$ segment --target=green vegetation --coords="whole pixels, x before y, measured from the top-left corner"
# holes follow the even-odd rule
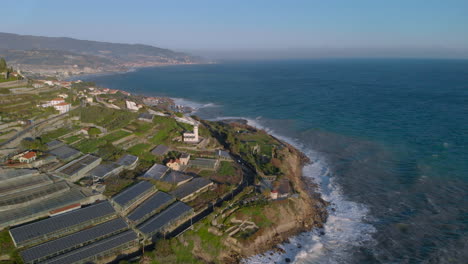
[[[99,147],[96,154],[105,160],[116,160],[125,152],[121,149],[116,147],[110,143],[106,143],[108,144],[100,145]]]
[[[90,136],[96,136],[100,134],[101,134],[101,130],[100,129],[95,127],[91,127],[90,129],[89,127],[88,134]]]
[[[207,219],[205,219],[194,225],[194,230],[188,230],[180,237],[167,240],[159,240],[156,244],[155,251],[147,253],[148,255],[153,261],[152,263],[211,263],[222,263],[216,259],[226,248],[222,242],[222,237],[214,235],[208,231],[210,225]],[[195,258],[193,252],[193,250],[206,252],[206,259],[203,260]]]
[[[89,106],[87,107],[81,107],[70,112],[70,115],[75,116],[80,116],[82,122],[87,123],[91,123],[98,124],[110,130],[118,129],[124,127],[137,117],[137,113],[133,113],[125,110],[112,109],[98,106]]]
[[[72,146],[84,153],[93,153],[97,151],[100,146],[105,144],[107,143],[103,140],[99,138],[94,138],[96,139],[91,139],[83,140]]]
[[[26,138],[21,141],[21,146],[24,148],[22,149],[40,150],[46,150],[46,147],[42,140],[39,138],[32,139]]]
[[[46,143],[59,138],[60,137],[68,133],[72,132],[72,129],[66,127],[62,127],[55,130],[50,131],[41,135],[41,138],[44,143]]]
[[[2,72],[7,71],[8,67],[7,69],[7,64],[5,59],[3,57],[1,58],[0,59],[0,72]]]
[[[151,145],[143,143],[140,143],[128,149],[128,151],[129,153],[137,156],[141,156],[144,152],[148,151],[148,150],[151,146]]]
[[[179,123],[172,118],[168,117],[154,116],[153,123],[157,124],[158,129],[155,135],[151,139],[152,144],[161,144],[168,143],[174,137],[179,136],[182,132],[190,129],[190,125]]]
[[[118,176],[115,175],[108,177],[105,181],[106,188],[103,194],[109,197],[110,197],[118,193],[122,190],[129,186],[134,182],[133,179],[122,176]]]
[[[267,203],[258,203],[260,204],[256,204],[242,207],[237,210],[232,216],[238,218],[236,219],[246,220],[248,219],[254,222],[261,228],[268,227],[272,225],[273,223],[267,216],[266,218],[264,211],[272,208],[267,208]]]
[[[64,139],[65,143],[70,144],[71,144],[81,139],[82,137],[79,135],[73,135],[75,136],[71,136]]]
[[[125,137],[131,135],[131,133],[122,130],[118,130],[118,131],[108,134],[102,137],[102,139],[107,141],[109,142],[113,142]]]
[[[5,264],[14,264],[23,263],[18,253],[17,249],[16,249],[9,233],[9,229],[4,229],[0,231],[0,256],[5,255],[9,256],[11,260],[7,261],[0,261],[0,263]]]
[[[236,170],[232,162],[225,161],[221,161],[220,163],[220,167],[218,173],[219,175],[224,176],[231,176],[236,174]]]

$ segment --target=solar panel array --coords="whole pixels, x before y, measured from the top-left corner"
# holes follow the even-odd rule
[[[0,181],[0,195],[4,195],[15,192],[27,190],[33,188],[37,186],[41,186],[52,182],[52,181],[48,176],[44,174],[40,174],[40,175],[31,176],[27,177],[19,177],[18,179],[7,181]]]
[[[219,161],[215,159],[199,158],[195,158],[197,159],[190,160],[190,161],[189,165],[192,166],[208,168],[215,168],[218,162]]]
[[[157,180],[160,180],[164,174],[168,171],[168,167],[165,166],[160,164],[155,164],[141,177],[145,178]]]
[[[33,217],[37,217],[40,215],[46,215],[48,211],[56,209],[75,203],[80,202],[87,197],[78,189],[72,188],[71,190],[64,192],[59,195],[48,198],[39,202],[22,207],[18,207],[8,210],[2,211],[0,214],[0,227],[17,224],[25,220],[30,219]]]
[[[209,180],[201,177],[198,177],[182,185],[170,193],[178,199],[182,199],[187,196],[213,183]]]
[[[169,149],[169,147],[164,145],[158,145],[158,146],[154,148],[151,152],[153,155],[159,155],[157,156],[163,155],[167,153]]]
[[[117,159],[116,163],[122,166],[129,166],[135,163],[138,159],[138,157],[133,155],[126,154],[126,155],[122,157],[118,160]]]
[[[46,146],[47,146],[49,150],[51,150],[60,146],[61,146],[65,144],[61,141],[57,140],[52,140],[54,141],[51,141],[47,143],[46,142]]]
[[[166,193],[159,191],[151,196],[146,200],[127,216],[127,218],[136,223],[140,223],[147,219],[150,216],[158,211],[159,211],[171,203],[175,200],[172,196]]]
[[[63,191],[67,190],[70,188],[64,180],[59,182],[45,185],[40,185],[35,188],[30,189],[26,191],[19,192],[13,193],[7,194],[9,195],[0,196],[0,207],[4,206],[8,206],[18,204],[20,204],[38,199],[43,198],[49,195]]]
[[[67,160],[71,158],[80,154],[81,152],[77,150],[66,145],[64,145],[49,151],[49,152],[56,157],[61,160]]]
[[[160,213],[154,216],[142,224],[137,227],[141,232],[148,236],[152,236],[157,233],[160,232],[167,226],[174,221],[175,221],[194,210],[191,207],[182,202],[176,202],[168,208]]]
[[[51,235],[56,232],[66,229],[70,230],[74,226],[86,224],[98,219],[107,217],[115,213],[114,208],[107,201],[84,208],[59,215],[36,222],[13,228],[9,231],[17,245],[32,240],[40,238],[47,235]]]
[[[67,175],[72,175],[79,171],[84,169],[89,165],[101,158],[88,154],[84,156],[65,165],[58,169],[57,171],[63,173]]]
[[[101,254],[105,254],[105,252],[125,245],[132,242],[132,241],[136,241],[137,237],[136,232],[129,230],[114,236],[109,237],[100,241],[96,242],[75,250],[53,258],[48,260],[42,263],[56,264],[71,263],[81,262],[90,258],[92,258]]]
[[[58,255],[61,253],[66,252],[92,242],[121,232],[128,228],[128,226],[122,218],[118,218],[95,226],[70,235],[35,246],[25,250],[20,253],[25,263],[38,261]]]
[[[160,180],[171,184],[178,184],[185,181],[192,179],[193,177],[183,173],[175,171],[171,171],[171,172],[163,176]]]
[[[112,199],[114,202],[125,208],[131,206],[131,204],[149,192],[154,189],[154,185],[149,182],[145,181],[142,181],[126,189],[115,196]]]
[[[120,170],[121,170],[121,165],[120,165],[116,163],[107,163],[105,164],[101,164],[96,167],[89,172],[91,176],[99,178],[103,178],[116,173]]]
[[[38,170],[32,169],[10,169],[6,170],[0,169],[0,181],[15,180],[15,178],[19,178],[26,177],[38,174],[39,172]]]

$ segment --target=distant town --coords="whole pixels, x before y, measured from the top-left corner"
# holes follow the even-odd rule
[[[6,64],[4,60],[0,64],[0,230],[0,260],[9,263],[106,263],[118,261],[125,263],[201,262],[230,263],[238,262],[240,258],[266,251],[292,234],[321,225],[326,217],[325,203],[306,192],[299,171],[307,159],[291,146],[238,120],[209,122],[190,115],[194,112],[190,107],[176,105],[172,99],[164,97],[151,97],[100,87],[91,82],[28,78]]]

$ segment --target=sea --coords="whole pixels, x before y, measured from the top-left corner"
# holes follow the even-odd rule
[[[253,61],[231,61],[202,65],[186,65],[146,68],[119,74],[89,76],[85,78],[102,86],[144,95],[173,97],[177,103],[195,108],[195,114],[205,119],[244,118],[252,125],[263,129],[293,144],[310,157],[312,163],[304,167],[303,174],[315,181],[323,198],[330,203],[328,219],[323,229],[303,233],[291,238],[280,246],[285,252],[272,251],[245,259],[245,263],[468,263],[468,60],[418,59],[316,59],[311,60]]]

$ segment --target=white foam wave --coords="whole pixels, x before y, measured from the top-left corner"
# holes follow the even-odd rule
[[[335,182],[328,165],[324,157],[315,151],[308,149],[302,144],[296,140],[276,134],[275,131],[261,124],[261,116],[254,119],[239,117],[220,117],[212,120],[233,119],[242,119],[247,120],[248,124],[257,128],[265,130],[276,137],[293,145],[305,153],[311,159],[312,163],[304,167],[303,172],[304,177],[310,177],[317,183],[323,199],[331,203],[328,209],[329,216],[324,226],[323,230],[313,230],[309,232],[305,232],[289,239],[289,242],[278,246],[286,252],[280,253],[273,251],[250,257],[242,262],[246,264],[287,263],[287,259],[292,262],[297,263],[343,263],[349,261],[350,249],[354,246],[358,246],[364,243],[373,243],[372,234],[377,230],[371,225],[364,222],[368,214],[368,210],[364,205],[347,200],[343,195],[340,187]]]
[[[185,107],[190,107],[195,110],[193,111],[195,112],[201,109],[201,108],[218,107],[220,106],[214,103],[201,103],[185,99],[186,98],[170,98],[173,99],[175,104],[178,105],[187,106]]]

